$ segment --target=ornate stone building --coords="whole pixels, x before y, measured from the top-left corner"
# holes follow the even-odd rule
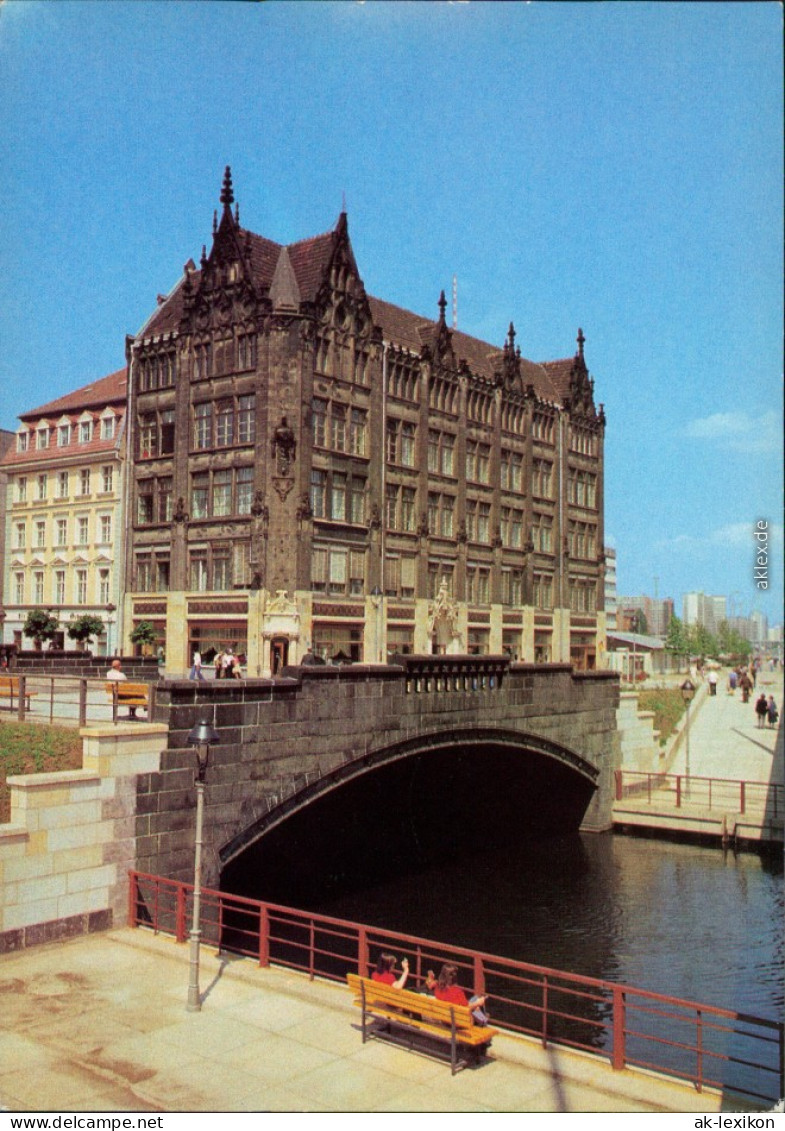
[[[443,293],[433,320],[367,295],[352,251],[345,212],[331,232],[284,247],[242,228],[227,167],[209,255],[204,247],[199,268],[190,260],[179,282],[127,345],[133,473],[127,569],[126,633],[143,618],[153,622],[165,647],[169,670],[185,669],[196,645],[206,657],[223,645],[247,655],[247,675],[264,675],[310,650],[322,657],[379,663],[397,651],[502,652],[530,661],[571,660],[579,667],[593,667],[603,640],[603,408],[596,408],[580,330],[574,357],[537,364],[522,358],[512,324],[501,349],[448,327]]]
[[[4,640],[29,649],[33,643],[23,636],[22,627],[31,608],[51,608],[62,626],[56,645],[74,648],[65,631],[71,618],[89,612],[102,618],[106,632],[91,643],[92,651],[111,652],[117,643],[117,618],[121,596],[125,523],[123,517],[126,387],[125,368],[22,415],[13,443],[2,460],[2,470],[7,478],[4,571]]]

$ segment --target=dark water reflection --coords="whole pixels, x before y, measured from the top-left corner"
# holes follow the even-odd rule
[[[783,871],[781,854],[733,853],[721,849],[614,835],[584,835],[493,850],[396,878],[330,900],[314,909],[325,913],[526,961],[776,1019],[783,1017]]]

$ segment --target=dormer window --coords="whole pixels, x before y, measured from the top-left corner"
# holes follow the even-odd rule
[[[17,434],[17,452],[21,453],[28,451],[29,439],[29,434],[26,430]]]
[[[49,427],[42,427],[37,430],[37,450],[44,450],[48,448],[49,444]]]
[[[115,434],[116,418],[112,415],[101,418],[101,440],[109,440],[113,439]]]
[[[85,444],[90,442],[92,438],[92,420],[82,420],[79,425],[79,440],[80,444]]]
[[[64,447],[69,445],[71,440],[71,427],[70,423],[64,423],[57,426],[57,447]]]

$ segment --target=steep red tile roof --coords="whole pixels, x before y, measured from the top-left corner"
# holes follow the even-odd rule
[[[570,377],[575,361],[575,357],[541,363],[552,383],[558,398],[561,402],[569,395],[570,385]]]
[[[53,401],[20,415],[20,420],[29,426],[30,440],[28,450],[21,452],[16,450],[16,433],[12,445],[0,461],[3,467],[13,467],[20,470],[29,465],[31,470],[55,461],[61,462],[70,458],[103,453],[115,453],[122,435],[125,412],[127,370],[124,368]],[[38,450],[36,442],[36,426],[44,421],[54,430],[58,420],[64,415],[72,422],[72,440],[68,445],[57,446],[56,434],[50,435],[49,447]],[[100,413],[106,406],[111,406],[116,416],[115,435],[110,439],[101,439]],[[86,443],[78,442],[78,420],[84,412],[90,412],[93,417],[92,438]]]
[[[324,277],[325,271],[333,252],[334,244],[333,231],[312,238],[288,245],[287,250],[303,300],[309,302],[314,300]]]
[[[237,229],[238,242],[250,261],[253,284],[261,290],[269,290],[280,258],[285,249],[303,302],[314,302],[336,245],[339,227],[323,234],[286,245],[279,244],[244,229]],[[386,340],[418,354],[437,326],[436,320],[426,318],[381,299],[368,296],[374,323],[380,327]],[[560,404],[569,391],[569,377],[573,359],[541,363],[520,358],[520,370],[524,386],[533,385],[537,397]],[[472,373],[491,381],[501,362],[502,347],[493,345],[456,330],[451,332],[455,357],[466,361]],[[155,336],[176,330],[183,313],[184,279],[181,279],[170,295],[152,316],[142,331],[142,337]],[[195,291],[199,289],[201,273],[194,269],[190,274],[191,284]]]
[[[113,373],[95,381],[44,405],[20,415],[20,419],[25,422],[30,422],[37,418],[57,416],[74,412],[79,412],[96,407],[104,408],[108,403],[124,402],[127,394],[127,369],[123,368]]]
[[[368,296],[374,321],[382,330],[384,338],[398,345],[419,353],[422,346],[422,330],[427,327],[430,331],[436,326],[435,320],[429,320],[382,300]],[[538,397],[553,402],[560,402],[569,388],[569,372],[572,362],[539,363],[520,358],[520,370],[524,386],[531,383]],[[501,364],[502,348],[453,329],[452,340],[455,357],[466,361],[472,373],[491,381],[495,371]],[[568,365],[566,383],[561,380],[561,369],[552,374],[550,366]]]

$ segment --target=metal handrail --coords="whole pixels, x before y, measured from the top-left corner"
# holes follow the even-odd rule
[[[448,960],[459,966],[464,984],[491,995],[494,1026],[538,1039],[543,1046],[562,1045],[607,1058],[616,1071],[632,1064],[692,1082],[698,1091],[706,1087],[726,1088],[768,1103],[783,1094],[783,1023],[594,977],[557,970],[411,935],[212,890],[202,889],[202,938],[208,945],[253,957],[261,966],[274,965],[341,982],[348,971],[369,974],[376,953],[396,947],[409,957],[411,983],[420,988],[427,968]],[[193,885],[144,873],[130,872],[129,925],[148,927],[184,942]],[[753,1078],[735,1079],[734,1069],[749,1068]]]
[[[16,681],[0,694],[0,710],[8,709],[13,717],[21,722],[31,719],[52,724],[81,727],[91,723],[127,721],[124,713],[118,716],[116,693],[110,699],[106,693],[106,677],[94,676],[58,675],[43,673],[32,674],[16,672],[2,674],[9,675]],[[129,676],[128,682],[142,684],[147,687],[148,703],[146,719],[153,720],[156,707],[156,681]]]
[[[774,818],[784,811],[785,783],[737,779],[647,771],[620,770],[615,771],[615,800],[646,797],[647,804],[651,804],[654,794],[673,793],[675,808],[682,808],[686,794],[685,787],[688,783],[691,791],[689,800],[693,803],[705,804],[710,811],[715,806],[726,810],[729,804],[738,802],[738,812],[743,815],[752,806],[771,807]]]

